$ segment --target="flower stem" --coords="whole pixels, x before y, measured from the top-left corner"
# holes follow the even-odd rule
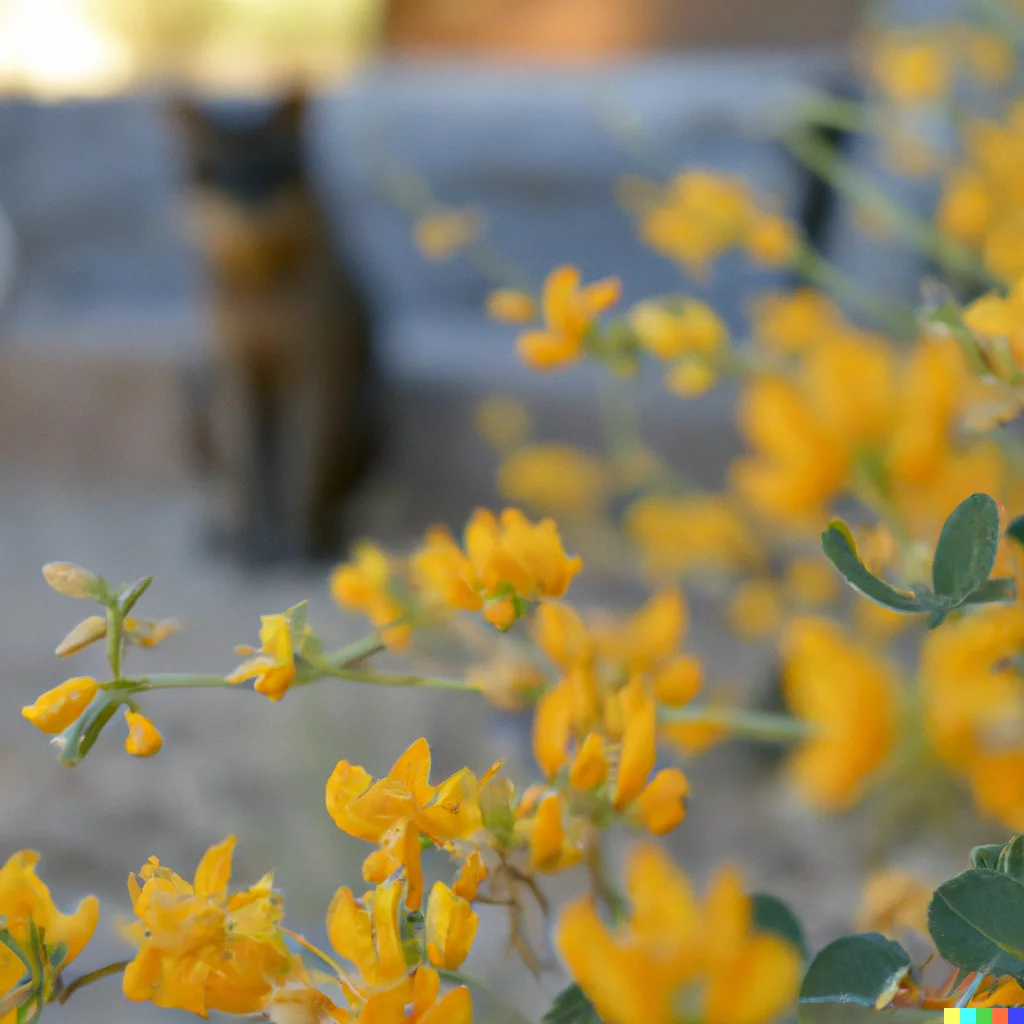
[[[372,631],[359,639],[341,648],[324,654],[323,660],[336,667],[344,667],[352,664],[383,650],[384,646],[378,631]]]
[[[195,688],[234,688],[237,684],[230,684],[224,676],[196,673],[158,673],[137,680],[138,686],[136,692],[143,692],[162,689]]]
[[[880,298],[861,286],[809,245],[805,244],[800,248],[795,261],[794,267],[809,283],[830,294],[844,304],[860,310],[875,321],[888,332],[899,337],[913,337],[917,329],[917,321],[912,311],[902,305]]]
[[[342,666],[325,671],[325,675],[357,682],[388,686],[409,687],[470,692],[480,693],[480,687],[469,682],[449,678],[385,672],[359,670]]]
[[[787,146],[797,159],[840,193],[855,202],[864,204],[880,214],[893,234],[906,244],[933,258],[949,271],[988,286],[999,284],[981,264],[973,252],[959,243],[942,235],[928,222],[908,212],[865,174],[838,157],[826,143],[807,132],[795,132],[786,139]]]
[[[81,976],[75,979],[62,989],[58,998],[59,1004],[64,1004],[75,991],[101,979],[124,971],[131,961],[124,960],[110,964]]]
[[[966,1007],[977,992],[988,973],[992,968],[991,964],[976,973],[972,981],[965,990],[955,1005],[958,1008]]]
[[[803,721],[784,715],[725,707],[671,708],[661,707],[659,711],[659,721],[663,724],[674,724],[678,723],[721,726],[733,736],[761,742],[784,743],[805,739],[813,735],[813,727]]]

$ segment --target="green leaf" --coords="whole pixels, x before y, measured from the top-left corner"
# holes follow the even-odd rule
[[[987,581],[995,562],[999,536],[999,513],[997,503],[988,494],[976,493],[961,502],[946,520],[939,537],[933,560],[933,584],[936,595],[948,598],[954,607],[958,606]]]
[[[119,599],[120,609],[122,617],[128,615],[137,602],[150,586],[153,581],[153,576],[147,576],[122,589],[122,593]]]
[[[999,855],[996,870],[1010,876],[1024,883],[1024,837],[1017,836],[1004,845]]]
[[[72,767],[78,764],[92,748],[104,726],[108,723],[116,711],[125,701],[125,696],[114,691],[107,691],[90,705],[64,735],[64,744],[61,750],[60,759],[65,766]]]
[[[1016,517],[1010,522],[1005,531],[1006,535],[1019,544],[1024,546],[1024,515]]]
[[[975,847],[971,850],[970,861],[972,868],[985,868],[996,870],[1004,844],[988,844]]]
[[[950,963],[968,970],[1002,974],[1024,979],[1024,881],[988,868],[972,868],[940,886],[933,895],[928,912],[930,933],[940,955]]]
[[[757,892],[752,895],[753,919],[755,928],[760,931],[775,934],[791,944],[798,950],[803,958],[807,958],[808,952],[802,926],[799,920],[789,907],[781,900],[769,894]]]
[[[574,982],[556,996],[551,1006],[541,1019],[541,1024],[601,1024],[601,1020],[593,1006],[578,984]]]
[[[920,596],[896,589],[870,572],[860,559],[849,528],[841,520],[834,520],[821,537],[824,553],[854,589],[875,602],[896,611],[908,614],[921,613],[929,609]]]
[[[298,653],[302,648],[302,642],[307,620],[308,602],[304,600],[288,609],[283,614],[288,621],[293,650]]]
[[[20,946],[6,927],[0,930],[0,942],[5,946],[19,959],[26,969],[26,974],[30,975],[32,970],[32,966],[27,954]]]
[[[804,978],[799,997],[800,1003],[851,1003],[873,1008],[883,1007],[890,1002],[910,968],[910,957],[900,945],[875,932],[841,937],[823,948],[814,958]]]

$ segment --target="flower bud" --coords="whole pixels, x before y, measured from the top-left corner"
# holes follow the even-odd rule
[[[99,579],[87,570],[77,565],[67,562],[51,562],[43,566],[42,571],[45,581],[58,593],[71,597],[97,599],[99,592]]]
[[[107,622],[104,616],[94,615],[88,617],[73,628],[65,637],[57,647],[55,652],[58,657],[68,657],[105,636],[107,632]]]
[[[155,755],[162,748],[163,738],[151,721],[142,714],[125,709],[125,719],[129,729],[129,733],[125,742],[125,749],[129,754],[139,757],[149,757]]]
[[[39,696],[34,704],[22,708],[22,716],[45,733],[52,734],[61,733],[77,720],[93,700],[98,690],[97,681],[90,677],[74,677]]]

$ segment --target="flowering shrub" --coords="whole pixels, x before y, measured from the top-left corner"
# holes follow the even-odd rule
[[[108,678],[72,676],[23,709],[24,719],[53,738],[63,764],[77,766],[121,714],[126,753],[152,758],[165,741],[148,715],[150,692],[240,686],[278,702],[321,680],[446,690],[532,713],[533,779],[513,780],[500,761],[433,780],[427,740],[416,740],[381,779],[343,758],[325,781],[325,810],[341,831],[366,843],[362,896],[342,885],[326,909],[327,950],[286,926],[284,900],[269,874],[246,887],[232,883],[233,836],[209,848],[190,882],[154,857],[127,881],[135,919],[122,930],[135,955],[73,979],[67,972],[98,924],[95,898],[62,915],[35,871],[37,853],[17,852],[0,871],[0,1023],[23,1024],[97,980],[120,972],[126,998],[199,1014],[256,1015],[278,1024],[469,1024],[477,982],[462,970],[479,928],[478,906],[502,907],[512,948],[539,975],[555,953],[571,979],[543,1019],[549,1024],[766,1024],[794,1012],[811,1024],[854,1023],[878,1013],[924,1022],[947,1006],[1024,1005],[1024,837],[974,848],[966,871],[935,889],[892,869],[870,878],[855,933],[810,954],[797,916],[772,895],[748,892],[737,869],[724,862],[699,891],[655,840],[683,824],[692,787],[678,762],[732,738],[787,746],[786,772],[794,792],[813,812],[832,814],[921,796],[925,775],[999,829],[1024,832],[1024,608],[1018,598],[1024,540],[1024,447],[1012,425],[1024,403],[1024,237],[1019,228],[1022,109],[1011,93],[1015,48],[992,27],[948,26],[876,39],[868,67],[880,98],[863,109],[819,98],[808,111],[879,132],[904,171],[941,173],[944,190],[935,225],[917,221],[795,132],[792,148],[890,231],[920,247],[949,277],[916,314],[867,297],[815,252],[778,205],[737,178],[688,169],[664,186],[630,179],[621,191],[642,240],[699,279],[730,249],[805,277],[798,288],[756,297],[744,340],[697,294],[650,297],[624,309],[617,278],[585,283],[575,266],[555,267],[536,293],[503,285],[489,296],[488,312],[516,329],[518,354],[530,369],[554,374],[590,360],[626,384],[651,365],[682,401],[727,383],[738,388],[737,422],[745,443],[720,493],[699,488],[645,443],[628,408],[614,410],[605,450],[580,451],[555,439],[536,438],[523,405],[501,396],[480,407],[479,429],[501,455],[497,482],[513,507],[474,512],[460,537],[435,526],[406,554],[363,542],[329,580],[337,605],[370,621],[366,636],[332,651],[299,606],[262,617],[258,647],[237,647],[241,663],[230,673],[145,673],[127,655],[166,640],[176,625],[136,617],[151,578],[123,587],[68,562],[43,567],[51,588],[97,607],[56,646],[63,659],[96,642],[107,645]],[[720,607],[724,628],[778,652],[782,711],[737,705],[691,648],[686,585]],[[570,594],[589,557],[625,551],[628,573],[646,580],[651,596],[629,615],[581,609]],[[962,116],[961,151],[945,159],[914,141],[913,118],[959,96],[961,69],[985,98],[985,117]],[[429,202],[414,237],[432,260],[487,247],[483,215]],[[469,648],[476,664],[460,676],[423,675],[416,666],[421,640]],[[635,833],[622,882],[605,865],[606,834],[615,827]],[[553,908],[545,877],[573,870],[580,894]],[[445,876],[429,884],[421,855],[429,849],[448,858]],[[538,912],[552,923],[548,950],[525,925]],[[402,673],[374,665],[384,650],[410,661]],[[1004,26],[1024,27],[1019,10],[997,5]],[[488,248],[484,265],[504,266]]]

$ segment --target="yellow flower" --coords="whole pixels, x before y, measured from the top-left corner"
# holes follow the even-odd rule
[[[137,876],[129,876],[128,887],[137,920],[127,931],[139,948],[123,975],[124,996],[133,1001],[151,1001],[157,1006],[182,1009],[205,1017],[212,1010],[233,1014],[259,1013],[266,1006],[279,980],[289,972],[292,962],[281,933],[282,902],[273,890],[273,879],[269,874],[249,889],[228,895],[235,838],[231,836],[208,850],[199,863],[193,883],[189,883],[152,857]]]
[[[438,843],[470,837],[481,825],[478,779],[468,768],[457,772],[437,786],[429,784],[431,755],[427,741],[422,738],[410,746],[395,763],[387,777],[374,782],[366,770],[342,760],[336,766],[326,786],[326,807],[338,827],[354,837],[381,844],[381,850],[367,859],[364,871],[381,880],[403,866],[410,884],[406,902],[410,909],[418,908],[422,875],[420,863],[420,833]]]
[[[581,861],[584,853],[581,834],[576,823],[571,823],[568,829],[564,825],[562,798],[556,793],[549,793],[539,801],[533,819],[529,823],[530,851],[531,863],[534,869],[543,873],[554,873],[569,869]]]
[[[432,889],[428,901],[425,921],[427,954],[433,966],[447,970],[457,970],[469,953],[477,930],[478,918],[468,901],[454,894],[452,890],[441,882],[437,882]]]
[[[260,651],[241,664],[226,678],[229,683],[239,683],[255,676],[255,690],[266,695],[271,701],[281,700],[294,680],[295,668],[291,621],[285,614],[261,616]]]
[[[646,688],[641,678],[637,677],[622,691],[623,718],[625,724],[614,791],[613,804],[616,810],[622,811],[638,796],[645,785],[656,761],[656,706],[653,698]]]
[[[158,621],[137,619],[133,617],[127,617],[124,621],[124,633],[126,642],[138,646],[146,648],[157,646],[180,629],[180,623],[174,619],[166,619]]]
[[[806,607],[821,607],[831,604],[839,594],[838,576],[833,567],[823,557],[796,557],[790,561],[786,569],[783,583],[788,597],[797,603]]]
[[[460,251],[480,240],[486,228],[486,220],[480,212],[472,209],[439,208],[419,217],[414,226],[414,242],[423,256],[434,263],[449,259]]]
[[[743,243],[756,208],[747,184],[739,178],[699,170],[680,173],[658,196],[646,197],[639,210],[639,230],[641,239],[657,251],[681,263],[692,276],[705,277],[712,261],[727,250]]]
[[[496,289],[487,295],[486,310],[490,318],[507,323],[527,323],[535,319],[537,314],[536,302],[533,297],[521,291],[510,289]]]
[[[654,835],[662,835],[672,830],[684,819],[686,812],[685,799],[689,792],[689,784],[683,772],[677,768],[669,768],[658,772],[637,796],[629,811],[642,827]]]
[[[107,628],[107,622],[104,616],[95,615],[88,617],[77,625],[68,633],[57,647],[54,653],[59,657],[67,657],[83,649],[94,642],[106,636]]]
[[[560,266],[549,273],[543,288],[542,307],[545,325],[543,329],[528,331],[521,335],[517,342],[519,354],[528,367],[535,370],[547,370],[556,369],[576,361],[582,354],[585,337],[597,317],[618,301],[621,289],[618,278],[606,278],[582,288],[580,271],[573,266]]]
[[[737,636],[750,640],[760,639],[770,636],[779,629],[783,621],[783,611],[780,588],[776,582],[770,579],[751,579],[738,586],[727,607],[727,616],[730,627]]]
[[[995,202],[984,176],[973,168],[959,168],[946,180],[937,215],[938,224],[941,230],[957,239],[975,245],[982,241],[992,222],[995,211]]]
[[[753,218],[744,241],[745,248],[755,261],[767,267],[778,268],[790,265],[798,254],[799,238],[795,225],[784,217],[772,214],[759,214]]]
[[[707,362],[699,358],[689,358],[677,363],[665,373],[665,383],[668,390],[682,398],[697,398],[707,393],[717,381],[717,371]]]
[[[480,509],[473,514],[465,530],[465,552],[460,548],[445,530],[438,528],[428,532],[425,545],[412,558],[414,576],[424,592],[450,607],[476,610],[492,599],[514,598],[529,601],[562,596],[582,566],[581,559],[565,554],[556,524],[549,518],[533,524],[518,509],[508,508],[501,513],[500,519],[488,510]],[[491,617],[503,625],[512,624],[507,620],[508,604],[492,606]]]
[[[917,36],[909,32],[892,31],[883,36],[873,56],[871,71],[876,83],[889,98],[897,103],[916,104],[933,103],[946,96],[951,86],[952,70],[952,55],[948,47],[943,45],[940,40]]]
[[[608,774],[608,761],[604,739],[597,733],[589,733],[574,758],[569,771],[569,783],[575,788],[582,790],[593,789],[604,782]]]
[[[608,483],[606,469],[600,458],[564,444],[539,444],[519,449],[504,460],[498,471],[498,489],[507,499],[556,515],[593,515],[600,507],[607,491]]]
[[[825,619],[807,618],[792,620],[782,641],[784,696],[792,712],[815,730],[790,759],[789,771],[799,792],[812,805],[828,812],[848,809],[863,796],[872,777],[878,773],[893,749],[898,730],[897,675],[887,661],[850,642],[837,625]]]
[[[641,345],[661,360],[669,361],[691,354],[714,356],[728,343],[728,329],[716,312],[707,304],[694,299],[646,300],[634,306],[630,315],[630,322]]]
[[[487,876],[489,872],[478,849],[474,849],[470,853],[458,873],[452,888],[455,895],[469,901],[476,899],[480,884]]]
[[[90,677],[74,677],[39,696],[33,704],[22,708],[22,716],[46,734],[61,733],[76,721],[94,699],[98,691],[98,682]]]
[[[529,411],[522,402],[507,395],[495,395],[479,403],[474,412],[476,428],[485,441],[499,452],[511,451],[523,442],[531,431],[531,419]]]
[[[1024,647],[1024,606],[1016,605],[984,607],[929,634],[922,648],[919,675],[925,706],[925,723],[930,741],[940,757],[952,769],[968,777],[978,808],[1016,830],[1024,820],[1024,788],[1019,770],[1024,763],[1024,697],[1021,674],[1012,662]]]
[[[328,938],[339,955],[356,967],[366,985],[373,989],[383,989],[406,979],[409,967],[403,947],[400,923],[400,906],[402,899],[402,885],[398,882],[389,882],[366,894],[360,903],[347,887],[341,887],[336,891],[328,910],[326,924]]]
[[[874,873],[866,881],[856,921],[856,931],[861,932],[879,932],[890,938],[899,940],[903,931],[910,930],[925,936],[929,935],[928,922],[928,907],[932,894],[932,887],[902,870],[890,869]]]
[[[625,528],[630,538],[642,551],[646,572],[660,576],[703,570],[717,573],[758,566],[763,559],[763,554],[733,503],[724,496],[713,495],[693,498],[655,496],[639,499],[630,506],[625,516]]]
[[[386,554],[377,546],[371,543],[363,543],[355,546],[353,560],[337,567],[331,575],[330,586],[332,596],[340,607],[362,611],[380,631],[381,638],[386,645],[400,651],[407,647],[411,636],[411,627],[400,622],[406,615],[406,610],[395,594],[391,563]]]
[[[126,752],[134,756],[147,757],[155,755],[162,748],[163,740],[161,735],[151,721],[141,714],[126,709],[125,718],[129,731],[125,744]]]
[[[1015,65],[1015,51],[1010,42],[999,31],[991,30],[972,29],[967,39],[967,54],[971,71],[974,77],[984,85],[995,87],[1009,80],[1013,73]]]
[[[767,292],[756,296],[750,307],[754,341],[766,348],[784,354],[797,354],[811,348],[817,341],[834,333],[845,323],[836,304],[815,289],[801,288],[789,293]]]
[[[716,872],[703,907],[699,904],[684,873],[656,847],[643,845],[629,852],[626,886],[633,909],[631,917],[610,930],[588,897],[572,903],[563,911],[556,928],[556,945],[568,969],[607,1024],[669,1024],[679,1018],[679,1006],[692,1005],[694,1017],[710,1024],[766,1024],[782,1015],[795,999],[801,973],[800,954],[780,937],[754,929],[750,897],[743,893],[736,871],[725,867]]]
[[[75,960],[94,933],[99,918],[99,904],[95,896],[86,896],[72,914],[63,914],[56,907],[48,888],[35,872],[40,855],[32,851],[24,850],[12,855],[0,869],[0,920],[13,941],[32,960],[32,926],[43,938],[44,947],[38,951],[42,962],[42,978],[47,979],[44,994],[44,1001],[52,995],[52,977]],[[13,990],[26,975],[25,966],[12,950],[3,944],[0,948],[0,997]],[[19,1013],[14,1010],[0,1017],[4,1024],[14,1024]]]

